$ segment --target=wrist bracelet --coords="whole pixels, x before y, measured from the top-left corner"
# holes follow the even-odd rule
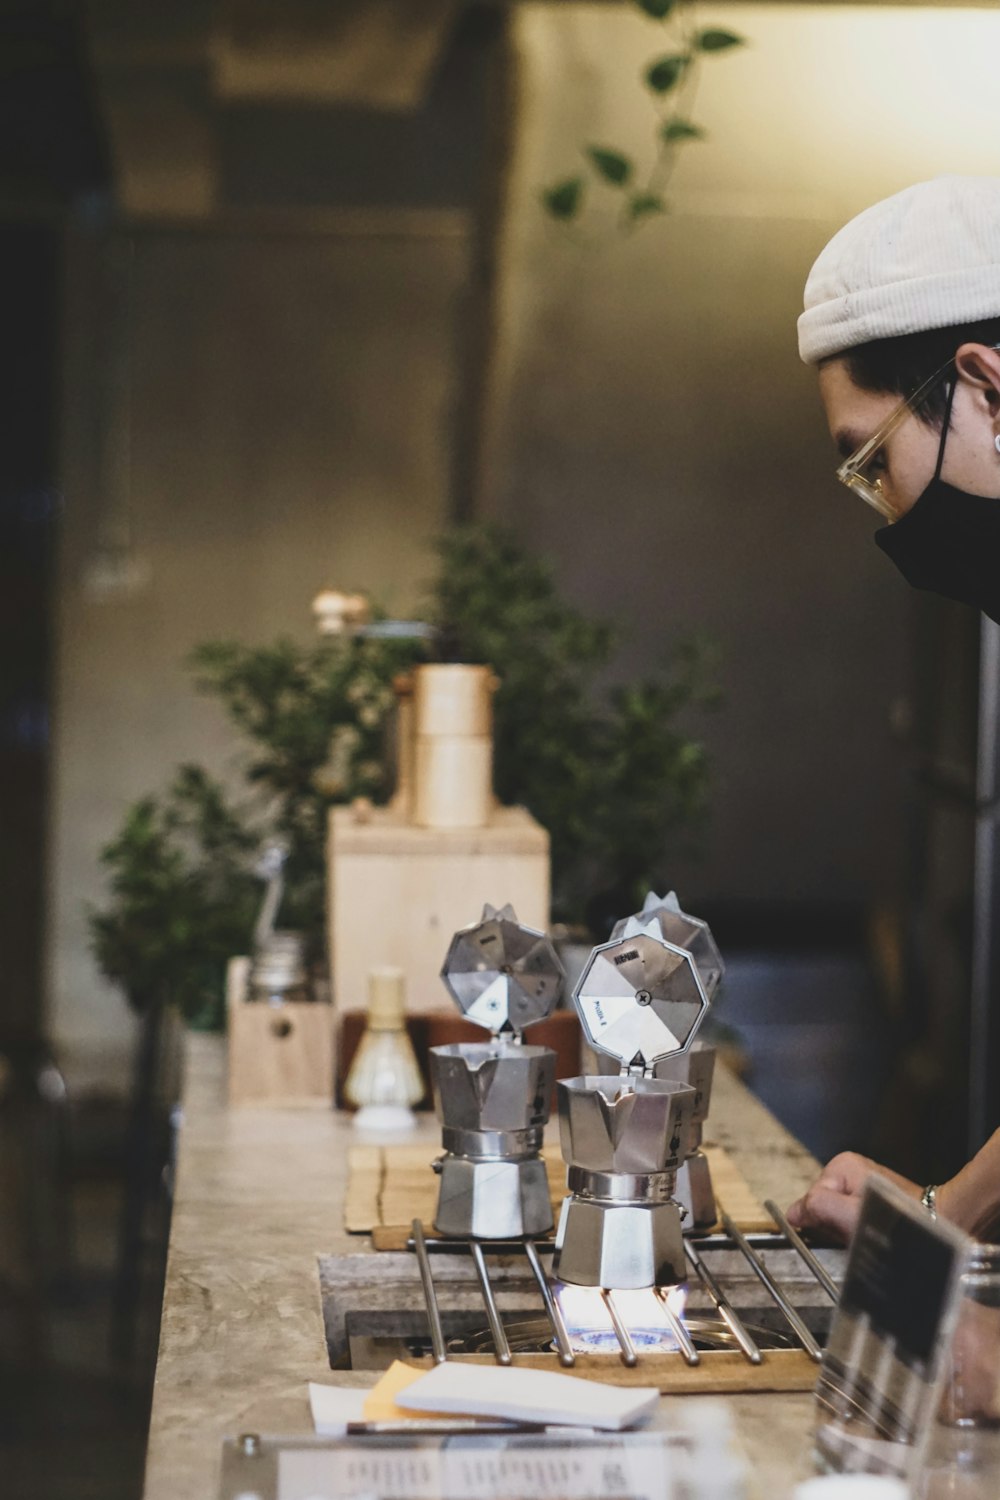
[[[920,1200],[921,1204],[930,1214],[932,1218],[937,1219],[937,1208],[936,1203],[937,1185],[932,1184],[925,1187]]]

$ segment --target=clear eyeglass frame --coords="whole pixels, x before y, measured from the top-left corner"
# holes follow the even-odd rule
[[[880,475],[871,475],[871,466],[891,436],[907,419],[916,414],[933,389],[945,378],[954,363],[954,355],[949,360],[898,405],[874,433],[837,468],[836,478],[891,523],[899,519],[899,513],[884,494]]]
[[[866,473],[892,434],[912,415],[916,415],[931,392],[947,375],[954,363],[955,356],[951,356],[943,365],[895,408],[877,431],[836,469],[836,478],[891,523],[899,519],[899,514],[883,491],[880,476]],[[992,345],[991,349],[1000,350],[1000,345]]]

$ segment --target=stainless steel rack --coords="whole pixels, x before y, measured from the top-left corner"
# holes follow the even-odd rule
[[[767,1252],[790,1250],[832,1307],[837,1298],[837,1284],[824,1266],[789,1225],[774,1204],[766,1205],[783,1232],[768,1234],[744,1234],[724,1215],[722,1233],[687,1238],[683,1245],[692,1280],[700,1287],[731,1347],[738,1349],[749,1365],[760,1365],[763,1358],[759,1330],[737,1311],[712,1262],[720,1250],[736,1252],[766,1293],[765,1305],[778,1312],[788,1332],[782,1346],[800,1349],[816,1364],[823,1358],[820,1340],[806,1322],[791,1290],[766,1261]],[[515,1357],[487,1264],[487,1256],[522,1257],[527,1264],[549,1332],[552,1351],[566,1370],[576,1367],[577,1358],[550,1272],[542,1262],[555,1251],[554,1239],[526,1239],[492,1242],[428,1237],[420,1220],[414,1220],[408,1248],[417,1259],[433,1359],[439,1363],[458,1356],[446,1337],[434,1274],[434,1262],[441,1256],[467,1256],[471,1260],[490,1336],[489,1341],[494,1359],[500,1365],[510,1365]],[[633,1369],[643,1358],[614,1289],[600,1287],[599,1293],[614,1331],[621,1363]],[[692,1331],[670,1303],[666,1288],[653,1288],[679,1356],[689,1367],[698,1365],[703,1357]]]

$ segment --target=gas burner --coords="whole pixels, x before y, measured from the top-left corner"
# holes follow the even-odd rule
[[[557,1352],[551,1326],[544,1316],[505,1321],[506,1338],[512,1354],[553,1354]],[[700,1353],[711,1351],[739,1352],[739,1344],[734,1334],[721,1319],[707,1316],[685,1318],[685,1327],[696,1350]],[[569,1330],[573,1353],[619,1356],[620,1347],[613,1329]],[[679,1352],[678,1342],[669,1330],[630,1326],[629,1333],[638,1355]],[[466,1336],[449,1338],[447,1342],[448,1358],[496,1352],[489,1328],[481,1328]],[[761,1350],[792,1349],[798,1347],[791,1334],[759,1324],[745,1321],[744,1328]],[[425,1355],[431,1352],[429,1339],[425,1341],[412,1341]]]

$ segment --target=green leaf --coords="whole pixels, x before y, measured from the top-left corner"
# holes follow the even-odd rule
[[[661,129],[661,139],[668,144],[674,144],[685,141],[696,140],[701,140],[705,138],[705,131],[700,127],[687,120],[679,118],[675,118],[666,122]]]
[[[635,0],[636,4],[650,17],[657,20],[665,20],[670,14],[674,8],[675,0]]]
[[[616,186],[625,186],[631,178],[633,171],[633,163],[628,157],[617,151],[595,146],[587,146],[586,153],[595,170],[607,182]]]
[[[666,203],[662,196],[654,193],[640,193],[633,196],[629,203],[628,208],[629,217],[635,221],[654,215],[667,213]]]
[[[554,218],[566,221],[573,219],[579,211],[583,201],[584,185],[582,177],[577,176],[565,180],[543,191],[542,200],[546,209]]]
[[[728,31],[719,29],[709,29],[698,33],[695,39],[696,46],[703,52],[709,53],[722,51],[745,44],[745,38]]]
[[[678,84],[689,64],[690,58],[684,54],[672,54],[656,59],[647,69],[645,75],[646,83],[652,91],[658,94],[664,94],[670,91]]]

